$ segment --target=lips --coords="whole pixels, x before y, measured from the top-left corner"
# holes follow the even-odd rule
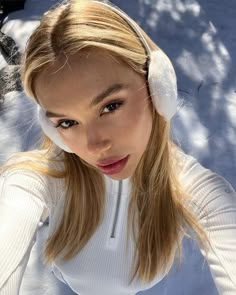
[[[102,173],[109,175],[116,174],[122,171],[128,161],[129,157],[129,154],[128,156],[121,158],[112,158],[101,161],[99,163],[97,166]]]
[[[125,158],[123,157],[118,157],[120,158],[115,157],[111,157],[113,158],[109,158],[104,160],[99,161],[97,165],[99,167],[107,166],[108,165],[115,164],[115,163],[120,161],[121,160]]]

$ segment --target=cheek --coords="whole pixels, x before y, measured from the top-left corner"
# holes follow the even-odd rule
[[[79,140],[79,136],[78,133],[75,128],[75,130],[71,131],[65,131],[67,132],[61,131],[59,131],[60,136],[65,144],[76,154],[82,157],[84,156],[85,152],[82,144],[81,143],[81,137]]]
[[[121,124],[124,135],[125,134],[129,141],[134,140],[133,144],[140,147],[147,144],[148,139],[149,139],[152,127],[152,112],[151,107],[145,100],[144,102],[142,98],[136,98],[136,103],[133,103],[132,107],[127,108],[127,112],[125,112],[123,118],[121,118]]]

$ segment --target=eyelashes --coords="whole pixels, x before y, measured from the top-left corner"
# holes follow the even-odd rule
[[[120,101],[115,101],[108,104],[103,107],[100,115],[102,116],[105,115],[112,114],[120,108],[124,103],[124,101],[118,100]],[[54,127],[56,128],[60,128],[66,130],[64,129],[68,129],[73,126],[79,124],[78,122],[74,120],[69,120],[65,119],[63,120],[59,120]]]
[[[102,114],[112,113],[116,111],[116,110],[120,108],[121,105],[123,105],[123,101],[116,101],[118,102],[113,102],[108,104],[103,108],[103,112],[100,114],[104,115]],[[107,110],[105,113],[104,110],[107,109],[108,109],[108,113]]]
[[[74,125],[78,125],[78,123],[76,121],[72,120],[61,120],[53,127],[58,128],[67,129]],[[63,123],[64,125],[64,126],[62,125]],[[69,123],[69,127],[68,125]],[[66,125],[68,126],[65,126]]]

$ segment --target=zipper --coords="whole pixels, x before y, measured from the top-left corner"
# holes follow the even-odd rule
[[[117,223],[120,207],[121,199],[122,185],[122,181],[119,181],[118,194],[116,203],[116,207],[115,214],[113,222],[112,230],[110,238],[114,239],[116,236]]]

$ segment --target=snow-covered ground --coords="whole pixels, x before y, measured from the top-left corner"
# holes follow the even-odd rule
[[[113,2],[129,13],[172,59],[178,76],[179,104],[179,111],[173,121],[173,136],[186,152],[194,156],[204,165],[225,177],[236,188],[236,39],[235,35],[236,21],[236,0],[230,0],[224,1],[218,0],[115,0]],[[0,111],[0,122],[1,126],[0,141],[0,164],[13,152],[34,148],[34,143],[38,140],[39,128],[36,120],[32,115],[33,104],[21,94],[17,96],[13,93],[9,93],[4,106]],[[182,268],[177,272],[177,265],[174,265],[170,272],[157,286],[141,294],[182,295],[218,295],[206,263],[193,242],[184,239],[183,246],[184,251]],[[48,269],[43,268],[41,262],[42,246],[47,234],[47,226],[42,226],[38,233],[38,238],[32,252],[22,285],[20,295],[62,295],[74,294],[64,285],[56,280]],[[26,0],[25,10],[12,13],[3,27],[3,31],[13,37],[18,43],[22,51],[30,33],[38,23],[40,16],[55,0]],[[4,67],[4,60],[0,59],[0,67]]]

